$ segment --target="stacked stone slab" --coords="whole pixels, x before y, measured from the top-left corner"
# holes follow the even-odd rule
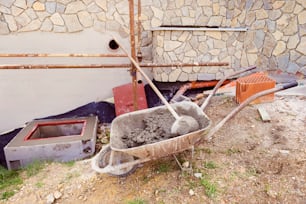
[[[154,69],[154,78],[159,81],[186,81],[218,79],[228,72],[245,66],[256,65],[262,70],[279,69],[291,73],[301,72],[306,76],[306,0],[200,0],[142,0],[142,13],[141,17],[142,25],[141,48],[145,60],[159,63],[192,62],[208,61],[213,62],[230,62],[230,68],[196,67],[189,68],[179,67]],[[117,31],[123,38],[128,38],[129,30],[128,0],[8,0],[0,0],[0,35],[7,35],[19,32],[35,32],[40,31],[44,32],[67,33],[81,32],[85,29],[94,29],[99,32]],[[152,31],[152,29],[163,25],[172,26],[198,26],[221,27],[248,27],[248,32],[240,32],[182,31]]]

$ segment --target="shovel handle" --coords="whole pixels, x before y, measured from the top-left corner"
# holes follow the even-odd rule
[[[113,38],[123,51],[128,57],[132,63],[142,75],[146,80],[154,91],[166,106],[171,113],[175,118],[177,121],[180,117],[171,106],[158,89],[153,83],[151,80],[145,73],[141,68],[139,64],[135,61],[127,51],[119,42],[116,38],[113,37]]]
[[[207,139],[208,141],[211,140],[212,137],[224,124],[241,110],[251,102],[260,97],[266,95],[276,92],[286,89],[294,87],[298,85],[299,84],[295,81],[287,84],[285,84],[280,87],[278,87],[262,91],[257,93],[253,95],[248,98],[237,107],[233,110],[222,120],[213,128],[211,129],[207,135]]]

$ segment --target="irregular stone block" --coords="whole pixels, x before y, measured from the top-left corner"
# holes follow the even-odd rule
[[[160,9],[156,7],[152,6],[151,5],[152,12],[153,10],[154,17],[159,18],[157,19],[162,20],[163,18],[164,13],[163,10]]]
[[[221,16],[213,16],[209,19],[208,26],[221,26],[222,21],[223,17]]]
[[[20,32],[26,32],[39,30],[41,26],[41,21],[38,19],[35,20],[31,22],[27,25],[21,29],[20,28]]]
[[[107,0],[95,0],[96,4],[105,11],[107,11]]]
[[[86,9],[86,5],[81,1],[74,1],[76,2],[69,3],[66,8],[65,13],[68,14],[76,14],[76,13],[85,9]],[[69,31],[69,28],[68,29]]]
[[[77,32],[83,30],[83,28],[78,19],[77,15],[64,15],[62,16],[65,22],[65,24],[68,30],[68,32]]]
[[[0,20],[0,34],[9,34],[10,32],[8,26],[5,22],[1,22]]]
[[[283,31],[284,35],[290,36],[293,35],[298,32],[298,28],[297,19],[298,18],[294,17],[290,19],[290,23],[288,25]]]
[[[300,41],[300,39],[297,33],[296,35],[290,36],[287,44],[287,48],[290,49],[295,49]]]
[[[56,5],[56,12],[61,13],[59,14],[63,14],[66,8],[66,6],[64,4],[58,3]]]
[[[295,5],[295,1],[286,1],[285,5],[281,8],[282,11],[286,13],[292,13],[294,10]]]
[[[296,74],[296,73],[299,69],[299,66],[297,64],[290,62],[289,62],[287,70],[287,72],[291,73]]]
[[[277,56],[277,60],[278,68],[284,71],[286,70],[289,62],[289,53],[287,53],[282,55],[278,57]]]
[[[33,5],[33,9],[36,11],[45,11],[45,4],[44,4],[40,2],[36,1]]]
[[[177,48],[182,45],[182,43],[177,41],[165,40],[164,41],[164,49],[167,53],[167,51],[172,51],[176,49]]]
[[[19,16],[24,10],[15,6],[12,6],[11,9],[13,16]]]
[[[273,55],[277,56],[285,52],[286,48],[286,43],[282,41],[278,41],[276,46],[273,51]]]
[[[306,55],[306,36],[303,36],[301,39],[299,44],[297,48],[295,49],[298,51],[305,55]]]
[[[52,31],[53,27],[53,25],[50,19],[46,18],[48,19],[44,19],[46,20],[42,23],[42,25],[40,29],[41,31],[48,32]]]
[[[85,27],[91,27],[93,24],[93,20],[90,14],[86,11],[82,11],[77,14],[81,24]]]
[[[169,75],[169,82],[173,82],[177,81],[179,77],[182,72],[181,69],[175,68],[177,69],[172,70],[170,74]]]
[[[103,11],[100,7],[95,4],[95,2],[93,2],[87,7],[87,11],[91,13],[98,13]]]
[[[203,73],[199,73],[198,76],[198,80],[207,81],[215,80],[216,78],[216,74]]]
[[[17,25],[21,25],[22,27],[25,26],[31,22],[31,19],[25,14],[27,13],[22,13],[21,15],[16,17],[15,19],[17,23]]]
[[[179,81],[184,82],[188,81],[189,78],[187,73],[183,72],[182,72],[179,77],[178,80]]]
[[[265,10],[261,9],[262,10],[257,10],[256,13],[256,19],[259,20],[265,19],[268,18],[268,14]]]
[[[13,16],[11,15],[4,15],[5,20],[8,25],[9,30],[12,32],[14,32],[18,30],[18,28],[15,20]]]
[[[31,8],[30,8],[26,10],[25,9],[26,14],[33,20],[37,18],[36,12]]]
[[[10,8],[13,4],[15,0],[0,0],[0,5],[2,5],[8,8]]]
[[[302,0],[297,0],[297,2],[301,4],[305,9],[306,7],[306,1]]]
[[[284,6],[285,2],[286,1],[275,1],[272,5],[273,9],[277,10],[278,9],[279,9]]]
[[[265,24],[265,20],[257,20],[259,21],[254,21],[256,22],[251,25],[252,29],[256,30],[260,29],[264,29],[266,22]]]
[[[27,8],[27,5],[26,0],[16,0],[14,4],[15,6],[20,8],[25,9]]]
[[[55,25],[63,26],[65,24],[63,19],[61,15],[58,13],[53,14],[50,18],[50,19],[53,23]]]
[[[304,10],[304,11],[298,14],[298,23],[301,24],[306,24],[306,10]]]
[[[278,19],[279,19],[282,14],[283,13],[279,10],[270,10],[268,13],[269,19],[273,20],[274,21]]]
[[[45,6],[46,4],[46,11],[51,14],[55,13],[57,5],[56,6],[56,2],[46,2]]]
[[[128,1],[122,1],[120,2],[115,5],[118,12],[120,14],[124,15],[124,14],[128,15],[129,13],[129,8]]]
[[[305,57],[304,55],[300,57],[296,62],[301,65],[304,66],[306,65],[306,55]]]
[[[255,37],[254,42],[257,48],[261,48],[263,45],[264,40],[265,36],[265,32],[262,30],[257,30],[255,33]]]

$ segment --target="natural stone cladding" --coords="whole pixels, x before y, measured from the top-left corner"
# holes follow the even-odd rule
[[[225,74],[242,67],[255,65],[261,70],[268,70],[279,69],[291,73],[301,72],[306,76],[306,0],[300,0],[178,0],[142,0],[142,12],[141,19],[142,23],[141,46],[144,60],[158,63],[193,62],[230,62],[230,67],[184,67],[162,68],[153,69],[154,77],[157,81],[187,81],[219,79]],[[78,32],[92,28],[99,32],[116,31],[124,38],[129,38],[129,25],[128,0],[0,0],[0,35],[8,35],[21,32],[40,32],[71,33]],[[173,31],[151,30],[155,27],[167,26],[212,27],[219,27],[232,28],[243,27],[248,28],[248,32],[216,31]],[[135,1],[135,20],[137,20],[137,1]]]

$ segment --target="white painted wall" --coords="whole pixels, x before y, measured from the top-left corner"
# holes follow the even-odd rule
[[[93,101],[98,101],[112,96],[112,88],[116,86],[131,82],[131,78],[127,68],[122,69],[74,69],[48,70],[44,69],[38,70],[0,70],[0,133],[15,128],[22,126],[24,123],[33,119],[61,113]],[[92,30],[87,30],[79,33],[69,34],[43,33],[39,32],[21,33],[14,35],[0,36],[0,53],[113,53],[108,47],[108,43],[112,37],[106,34],[102,34]],[[101,58],[97,59],[89,58],[54,58],[50,59],[42,58],[32,58],[28,59],[20,58],[0,58],[0,64],[12,64],[25,63],[40,64],[52,63],[56,64],[71,63],[75,64],[108,63],[129,63],[128,58],[113,58],[109,59]],[[125,47],[129,49],[129,39],[121,39],[119,35],[113,34],[123,43]]]

